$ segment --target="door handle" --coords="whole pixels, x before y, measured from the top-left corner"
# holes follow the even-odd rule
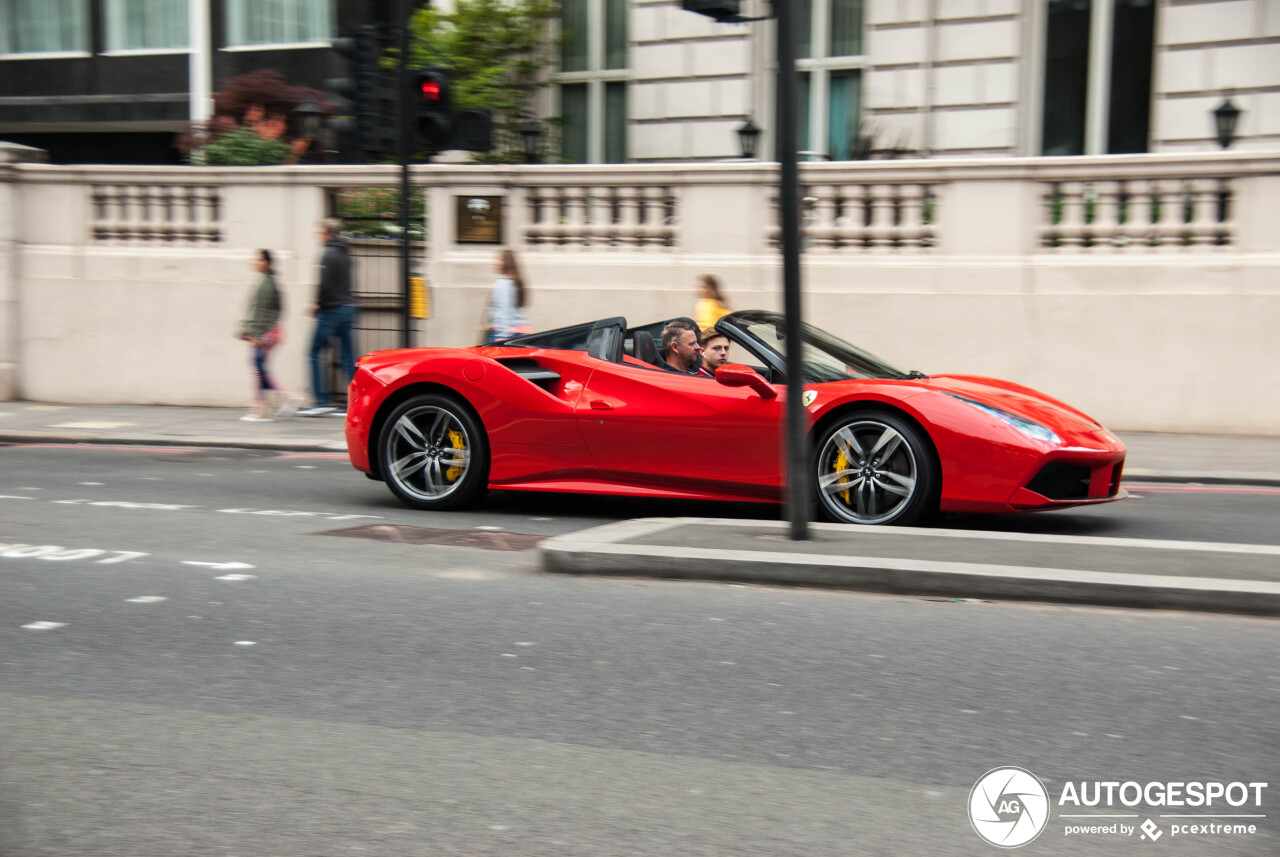
[[[589,404],[590,409],[597,410],[612,410],[613,406],[610,402],[600,399],[592,399]]]

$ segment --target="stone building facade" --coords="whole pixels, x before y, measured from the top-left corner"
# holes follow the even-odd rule
[[[1192,151],[1217,149],[1211,112],[1229,96],[1241,112],[1233,147],[1260,149],[1280,146],[1280,4],[1272,0],[804,0],[798,6],[801,146],[811,160],[856,158],[859,145],[873,156],[990,157]],[[564,27],[589,34],[573,48],[588,59],[558,73],[544,109],[566,116],[566,138],[581,134],[567,160],[592,162],[721,160],[741,155],[736,131],[749,116],[764,131],[760,156],[772,158],[775,24],[770,20],[722,25],[664,0],[566,0]],[[743,0],[744,17],[766,16],[764,0]],[[618,50],[619,28],[625,28],[625,50]]]

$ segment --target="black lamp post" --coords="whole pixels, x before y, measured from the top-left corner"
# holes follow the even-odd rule
[[[752,160],[756,157],[758,143],[761,133],[761,129],[755,125],[752,118],[748,117],[743,125],[737,129],[741,152],[744,159]]]
[[[322,121],[326,112],[312,102],[308,101],[295,107],[292,112],[296,119],[300,136],[308,140],[307,154],[309,154],[320,133]]]
[[[1215,125],[1217,141],[1222,149],[1228,149],[1234,140],[1237,121],[1242,111],[1234,105],[1229,96],[1212,112]]]
[[[529,117],[521,126],[519,131],[523,146],[525,162],[531,164],[539,162],[539,141],[542,133],[540,124],[536,118]]]

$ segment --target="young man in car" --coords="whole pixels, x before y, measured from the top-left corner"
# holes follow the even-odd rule
[[[700,361],[701,347],[698,342],[697,331],[691,323],[678,319],[667,324],[662,331],[662,345],[665,362],[663,366],[664,370],[681,374],[697,375]]]
[[[703,333],[701,343],[703,359],[701,373],[714,377],[715,371],[727,362],[730,345],[730,341],[726,335],[713,329],[708,329]]]

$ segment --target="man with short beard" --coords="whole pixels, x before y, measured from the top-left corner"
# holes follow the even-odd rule
[[[665,361],[663,368],[667,371],[683,374],[698,374],[698,366],[700,362],[701,347],[698,342],[696,329],[689,322],[677,319],[667,324],[662,331],[662,344]]]

